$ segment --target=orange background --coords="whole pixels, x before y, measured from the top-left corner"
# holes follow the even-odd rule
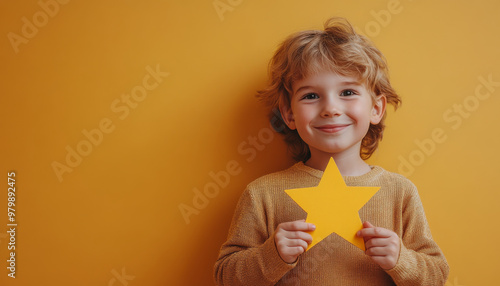
[[[282,169],[293,164],[280,137],[270,131],[264,109],[255,99],[255,92],[265,86],[268,61],[279,42],[293,31],[320,27],[329,16],[345,16],[363,33],[369,35],[388,59],[393,84],[404,100],[402,108],[389,114],[388,127],[380,149],[369,161],[392,171],[405,173],[418,186],[434,236],[452,266],[448,285],[493,285],[497,279],[500,231],[498,225],[500,193],[495,182],[500,143],[498,107],[500,102],[499,3],[495,1],[378,0],[374,1],[242,1],[68,1],[42,0],[0,2],[1,98],[1,174],[7,182],[7,171],[16,170],[16,263],[16,279],[7,277],[7,184],[0,192],[0,261],[0,285],[213,285],[211,273],[220,245],[224,242],[237,199],[247,183],[264,174]],[[78,149],[86,155],[67,164],[68,149]],[[233,164],[229,181],[220,181],[229,164]],[[195,194],[208,188],[211,198],[200,199]],[[155,81],[148,69],[162,71],[160,81]],[[59,179],[53,165],[66,166]],[[180,209],[192,208],[187,222]],[[94,134],[94,144],[84,135],[85,131]],[[481,80],[489,78],[496,84],[484,85]],[[95,130],[104,119],[104,132]],[[132,93],[141,100],[126,99]],[[213,174],[219,174],[219,186],[214,178]],[[116,276],[125,275],[127,279],[120,281]]]

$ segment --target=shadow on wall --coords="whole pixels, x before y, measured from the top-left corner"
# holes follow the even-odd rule
[[[200,238],[186,252],[189,264],[184,267],[185,271],[182,276],[183,285],[213,285],[213,270],[221,245],[226,240],[230,224],[238,199],[248,183],[263,175],[283,169],[294,163],[288,154],[281,135],[273,130],[268,119],[263,105],[255,97],[256,91],[264,86],[264,82],[257,82],[241,89],[241,96],[246,99],[242,105],[238,107],[237,118],[231,119],[234,124],[233,130],[225,130],[230,136],[232,142],[228,145],[233,146],[238,155],[233,159],[238,162],[241,169],[238,175],[231,177],[231,181],[228,185],[217,197],[213,198],[208,206],[197,216],[196,220],[202,220],[203,224],[195,221],[195,215],[189,227],[198,228],[190,231]],[[198,217],[209,215],[209,219],[202,219]]]

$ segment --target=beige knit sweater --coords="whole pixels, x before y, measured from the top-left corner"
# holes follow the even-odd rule
[[[401,251],[397,264],[393,269],[385,271],[376,264],[361,250],[334,233],[300,256],[295,264],[287,264],[280,257],[274,244],[274,233],[278,224],[306,218],[307,214],[283,191],[287,189],[317,186],[324,172],[307,166],[300,162],[286,170],[264,176],[250,183],[242,195],[236,209],[229,232],[227,241],[222,245],[219,256],[214,268],[215,281],[219,285],[250,285],[254,286],[267,285],[431,285],[445,285],[449,269],[445,257],[432,237],[416,187],[407,179],[397,174],[389,172],[377,166],[372,167],[371,171],[364,175],[343,177],[348,186],[381,186],[380,190],[359,212],[362,221],[370,221],[373,225],[393,230],[401,239]]]

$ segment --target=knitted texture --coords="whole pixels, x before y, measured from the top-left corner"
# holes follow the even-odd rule
[[[445,285],[449,269],[445,257],[438,246],[433,240],[416,187],[407,179],[400,175],[389,172],[378,166],[372,166],[370,172],[360,176],[345,176],[344,180],[348,186],[380,186],[381,188],[359,212],[362,221],[369,221],[374,225],[392,230],[401,238],[400,256],[396,265],[393,269],[385,271],[375,263],[361,250],[334,233],[301,255],[294,264],[288,264],[282,260],[277,251],[274,241],[274,232],[280,223],[304,219],[308,215],[283,191],[288,189],[317,186],[323,173],[300,162],[286,170],[264,176],[249,184],[239,200],[230,228],[227,240],[222,246],[214,270],[215,281],[219,285],[407,285]]]

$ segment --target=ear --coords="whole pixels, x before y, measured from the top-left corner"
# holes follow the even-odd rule
[[[295,130],[296,128],[295,122],[294,118],[293,113],[290,106],[288,106],[285,104],[280,104],[279,108],[280,110],[281,116],[286,125],[292,130]]]
[[[377,95],[373,102],[373,106],[372,107],[370,120],[371,124],[375,125],[379,123],[382,119],[385,113],[387,101],[386,96],[383,94],[379,94],[381,95]]]

